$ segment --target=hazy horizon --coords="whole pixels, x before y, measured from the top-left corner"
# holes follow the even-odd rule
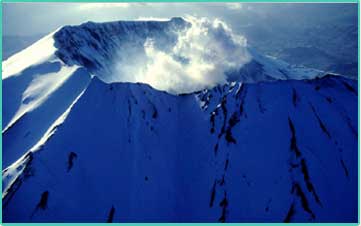
[[[218,18],[223,20],[234,27],[233,25],[248,26],[256,21],[268,19],[273,23],[283,23],[287,22],[290,25],[307,25],[307,23],[327,23],[330,19],[327,17],[354,17],[357,23],[357,4],[349,3],[329,3],[327,4],[311,3],[205,3],[3,3],[3,35],[6,36],[10,35],[25,36],[48,33],[64,25],[77,25],[87,21],[100,22],[122,20],[133,20],[141,18],[169,18],[190,15],[199,17]],[[282,17],[288,17],[287,21],[282,21]]]

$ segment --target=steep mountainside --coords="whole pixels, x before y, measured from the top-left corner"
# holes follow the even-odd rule
[[[122,45],[137,39],[130,49],[144,51],[147,38],[151,37],[165,53],[177,42],[177,34],[192,25],[177,17],[167,22],[118,22],[101,24],[87,23],[78,27],[63,27],[4,62],[3,88],[3,216],[4,222],[357,222],[357,83],[353,80],[320,71],[289,65],[281,61],[257,54],[253,49],[246,49],[251,59],[240,67],[226,72],[227,80],[223,84],[184,94],[171,93],[155,89],[151,84],[115,81],[121,76],[113,71],[115,49],[130,51]],[[187,60],[173,56],[187,65]]]
[[[220,86],[194,94],[175,96],[155,90],[146,85],[121,83],[108,85],[95,78],[85,92],[69,111],[62,124],[54,126],[46,142],[38,145],[15,165],[4,171],[5,191],[3,200],[5,221],[68,221],[105,222],[111,214],[114,221],[126,222],[137,221],[193,222],[214,221],[238,222],[281,221],[331,221],[346,222],[355,221],[357,214],[357,121],[356,86],[345,79],[330,76],[314,81],[285,81],[269,83],[247,84],[234,83],[230,85]]]
[[[14,54],[22,50],[28,46],[29,46],[44,36],[43,34],[29,35],[24,36],[12,35],[7,35],[3,34],[2,39],[2,59],[5,60]]]

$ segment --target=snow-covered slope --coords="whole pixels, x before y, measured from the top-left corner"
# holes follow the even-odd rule
[[[49,127],[70,105],[74,100],[86,87],[93,75],[108,83],[115,82],[145,82],[158,89],[165,90],[172,93],[178,93],[194,91],[213,86],[218,83],[224,83],[231,80],[246,82],[271,81],[279,79],[303,79],[321,76],[325,73],[316,70],[299,68],[271,58],[260,55],[251,48],[244,44],[240,37],[236,36],[223,23],[204,20],[198,24],[194,20],[187,21],[181,18],[173,18],[168,21],[126,21],[103,23],[98,24],[90,22],[77,26],[65,26],[48,35],[29,47],[3,62],[3,100],[4,106],[2,129],[4,139],[3,168],[7,167],[33,146],[44,134]],[[239,63],[238,67],[231,67],[223,62]],[[230,51],[236,53],[231,57],[227,56]],[[203,51],[205,47],[209,48],[209,52]],[[139,77],[139,73],[148,75]],[[151,41],[151,49],[148,48]],[[239,56],[240,60],[234,60]]]
[[[57,60],[56,62],[48,62],[32,67],[26,69],[17,76],[13,76],[3,80],[3,102],[4,106],[3,117],[3,166],[7,166],[14,162],[41,139],[46,131],[50,126],[70,105],[74,100],[86,87],[90,81],[90,75],[85,69],[75,66],[67,67]]]
[[[11,180],[14,175],[21,174],[11,183],[6,184],[3,200],[5,221],[104,222],[113,214],[113,221],[126,222],[142,221],[167,222],[199,222],[218,221],[235,222],[294,221],[299,222],[316,221],[356,222],[357,210],[357,106],[356,84],[346,79],[329,76],[324,78],[308,82],[300,81],[283,81],[270,83],[244,84],[236,83],[217,87],[194,94],[176,96],[155,90],[146,85],[125,83],[106,84],[95,78],[85,92],[71,109],[65,120],[48,140],[23,157],[19,163],[3,172],[4,180]]]
[[[61,28],[3,63],[3,222],[192,222],[309,222],[355,222],[357,218],[357,82],[342,77],[315,70],[288,65],[284,62],[258,54],[232,34],[228,28],[217,23],[197,25],[179,18],[164,22],[116,22],[100,24],[88,23],[78,26]],[[217,86],[207,83],[181,90],[197,90],[183,95],[169,82],[165,87],[168,92],[158,90],[157,83],[134,83],[133,74],[125,74],[119,67],[135,66],[127,59],[137,56],[135,61],[147,59],[149,39],[159,64],[154,64],[172,72],[164,77],[188,76],[178,71],[183,68],[188,72],[206,68],[204,75],[223,72],[225,77]],[[188,30],[195,25],[211,37],[206,45],[214,44],[206,54],[189,52],[196,47],[204,48],[197,40],[198,30]],[[222,56],[224,48],[237,48],[232,56]],[[197,44],[185,50],[184,40],[192,40]],[[194,81],[183,77],[180,81],[187,85]],[[203,67],[193,67],[200,62],[205,62]],[[218,61],[223,59],[232,61],[226,64]],[[241,61],[233,60],[240,53]],[[151,70],[149,75],[161,73]],[[238,68],[230,66],[241,62]]]

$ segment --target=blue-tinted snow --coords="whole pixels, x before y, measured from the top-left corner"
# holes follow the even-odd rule
[[[111,206],[115,207],[114,222],[215,222],[224,220],[228,222],[282,222],[288,217],[291,222],[355,222],[357,218],[357,130],[357,107],[356,82],[339,77],[328,76],[313,81],[284,81],[241,85],[234,82],[232,86],[224,85],[201,93],[176,96],[155,90],[147,85],[126,83],[106,84],[95,77],[85,92],[76,103],[63,123],[43,146],[32,154],[31,162],[26,165],[29,176],[20,179],[23,184],[4,199],[4,222],[105,222]],[[36,208],[44,191],[49,191],[46,209]],[[208,95],[208,108],[200,108],[199,101]],[[72,161],[72,168],[68,170],[70,152],[77,155]],[[215,112],[213,133],[212,131],[211,113]],[[292,142],[294,136],[298,152],[293,150]],[[291,206],[295,210],[289,214]]]
[[[159,41],[159,48],[171,48],[176,40],[174,31],[187,25],[183,19],[174,19],[168,22],[120,22],[100,24],[87,23],[77,27],[63,27],[53,37],[57,52],[37,59],[23,70],[8,65],[28,65],[25,57],[34,54],[30,49],[10,59],[3,69],[9,73],[3,80],[4,93],[3,132],[3,212],[4,222],[252,222],[357,222],[357,83],[353,80],[311,69],[292,66],[281,61],[260,55],[250,48],[252,60],[230,76],[229,83],[192,93],[176,95],[157,90],[146,84],[134,83],[103,83],[113,59],[113,50],[132,40],[138,40],[133,50],[142,50],[144,41],[149,36]]]

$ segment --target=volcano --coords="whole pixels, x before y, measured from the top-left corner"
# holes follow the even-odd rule
[[[123,21],[103,23],[88,22],[77,26],[64,26],[3,62],[3,159],[3,222],[357,222],[358,172],[358,92],[357,81],[336,74],[292,65],[271,57],[261,55],[244,41],[232,35],[231,30],[221,23],[204,23],[198,26],[191,19],[173,18],[168,21]],[[202,43],[210,48],[197,48],[198,33],[190,30],[197,26],[208,38]],[[200,80],[195,69],[206,68]]]

